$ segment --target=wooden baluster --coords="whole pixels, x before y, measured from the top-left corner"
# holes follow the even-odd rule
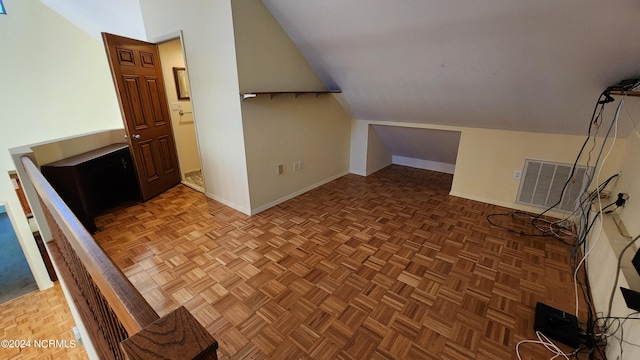
[[[162,358],[189,359],[217,359],[217,342],[183,306],[161,319],[157,314],[119,269],[115,265],[77,219],[28,157],[23,157],[23,164],[28,175],[35,188],[53,239],[47,246],[54,262],[87,330],[98,355],[104,359],[139,359]]]

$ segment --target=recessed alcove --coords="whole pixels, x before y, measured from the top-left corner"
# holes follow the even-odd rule
[[[454,173],[461,133],[457,131],[413,127],[385,125],[371,125],[369,132],[369,140],[368,163],[378,169],[390,164],[394,164],[453,174]]]

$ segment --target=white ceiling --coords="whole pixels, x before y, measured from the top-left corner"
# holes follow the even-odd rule
[[[598,96],[606,87],[624,79],[640,77],[640,0],[617,0],[613,2],[598,0],[331,0],[316,1],[262,0],[329,87],[342,89],[347,106],[355,119],[389,121],[584,135]],[[96,38],[104,31],[145,40],[139,0],[113,0],[107,8],[100,0],[39,0]],[[456,140],[435,142],[433,130],[413,132],[380,126],[374,128],[392,154],[436,161],[455,156],[457,149]],[[633,114],[640,113],[640,97],[626,102]],[[607,118],[614,112],[609,108]]]
[[[606,87],[626,78],[640,77],[640,0],[624,0],[612,2],[597,0],[440,0],[330,0],[318,1],[262,0],[329,87],[341,89],[355,119],[407,122],[584,135],[597,97]]]
[[[107,32],[139,39],[146,39],[140,4],[138,0],[112,0],[108,1],[94,0],[41,0],[39,1],[90,35],[102,41],[101,32]]]

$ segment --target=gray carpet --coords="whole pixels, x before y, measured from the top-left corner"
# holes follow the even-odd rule
[[[6,302],[38,289],[37,285],[19,243],[7,214],[5,213],[0,213],[0,303]]]

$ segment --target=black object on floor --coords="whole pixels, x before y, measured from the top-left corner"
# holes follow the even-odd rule
[[[576,316],[542,303],[538,302],[536,305],[534,325],[534,331],[539,331],[551,339],[556,340],[573,348],[576,349],[580,346],[578,322]]]
[[[633,290],[628,289],[621,287],[620,288],[621,290],[625,301],[628,308],[633,310],[640,311],[640,293]]]

